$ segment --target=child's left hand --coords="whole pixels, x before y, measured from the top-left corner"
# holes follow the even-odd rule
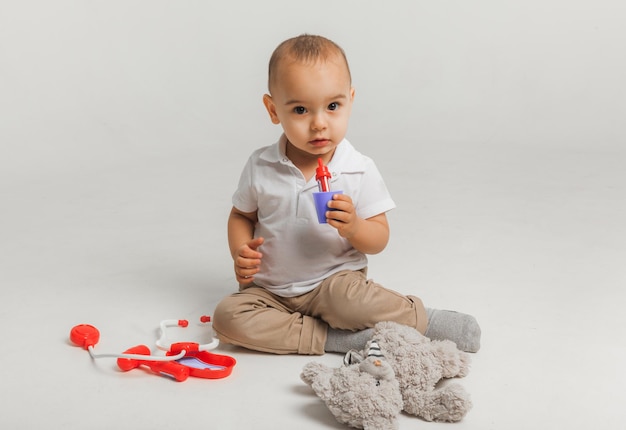
[[[328,207],[334,210],[326,211],[326,216],[328,224],[337,229],[339,234],[343,237],[349,240],[355,233],[357,229],[357,225],[358,217],[357,217],[354,205],[350,196],[343,194],[335,194],[332,200],[328,202]]]
[[[375,254],[382,251],[386,247],[389,237],[389,228],[385,212],[366,219],[361,218],[356,214],[356,210],[351,197],[344,194],[334,194],[333,199],[328,204],[329,208],[333,209],[326,212],[327,221],[329,225],[335,228],[338,232],[340,236],[348,240],[354,248],[363,253],[368,254]]]

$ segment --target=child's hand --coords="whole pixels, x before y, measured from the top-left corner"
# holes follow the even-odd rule
[[[382,251],[386,247],[389,237],[389,229],[385,212],[366,219],[361,218],[357,216],[355,208],[351,198],[344,194],[334,194],[333,199],[328,204],[329,208],[336,209],[326,212],[328,224],[337,229],[340,236],[348,240],[354,248],[365,254],[375,254]]]
[[[261,263],[262,254],[256,250],[262,245],[264,239],[260,237],[255,239],[254,239],[243,245],[237,250],[235,259],[234,260],[234,269],[237,281],[242,285],[251,284],[254,280],[254,275],[260,271],[259,267]]]
[[[356,232],[358,218],[351,197],[344,194],[334,194],[332,200],[328,202],[328,207],[334,210],[327,211],[326,214],[328,224],[336,228],[341,236],[349,240]]]

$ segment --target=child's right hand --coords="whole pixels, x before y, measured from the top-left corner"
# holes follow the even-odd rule
[[[261,236],[260,238],[253,239],[240,247],[237,251],[234,261],[234,269],[236,278],[240,285],[246,285],[251,284],[254,280],[254,275],[259,272],[261,263],[262,253],[257,250],[262,244],[264,240]]]

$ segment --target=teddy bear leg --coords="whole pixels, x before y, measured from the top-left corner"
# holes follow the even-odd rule
[[[443,341],[432,341],[431,344],[436,350],[436,355],[440,360],[442,367],[442,378],[465,377],[468,373],[471,360],[469,354],[459,350],[453,342],[445,340]]]
[[[306,364],[301,373],[300,378],[315,391],[322,400],[327,400],[327,394],[330,389],[330,382],[333,372],[329,367],[317,362],[311,362]]]
[[[447,422],[456,422],[461,420],[471,408],[472,404],[468,394],[459,384],[451,384],[429,392],[418,391],[404,392],[404,409],[407,413],[418,416],[428,421]]]

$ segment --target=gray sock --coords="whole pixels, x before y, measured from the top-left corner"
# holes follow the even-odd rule
[[[428,316],[428,325],[425,336],[433,340],[450,340],[456,343],[458,349],[467,352],[477,352],[480,348],[481,329],[476,320],[473,316],[457,312],[445,310],[439,310],[426,308]]]
[[[328,329],[325,347],[325,352],[333,352],[346,353],[351,350],[356,350],[361,351],[366,345],[368,341],[372,338],[374,330],[371,328],[355,332],[347,330],[334,329],[329,327]]]

